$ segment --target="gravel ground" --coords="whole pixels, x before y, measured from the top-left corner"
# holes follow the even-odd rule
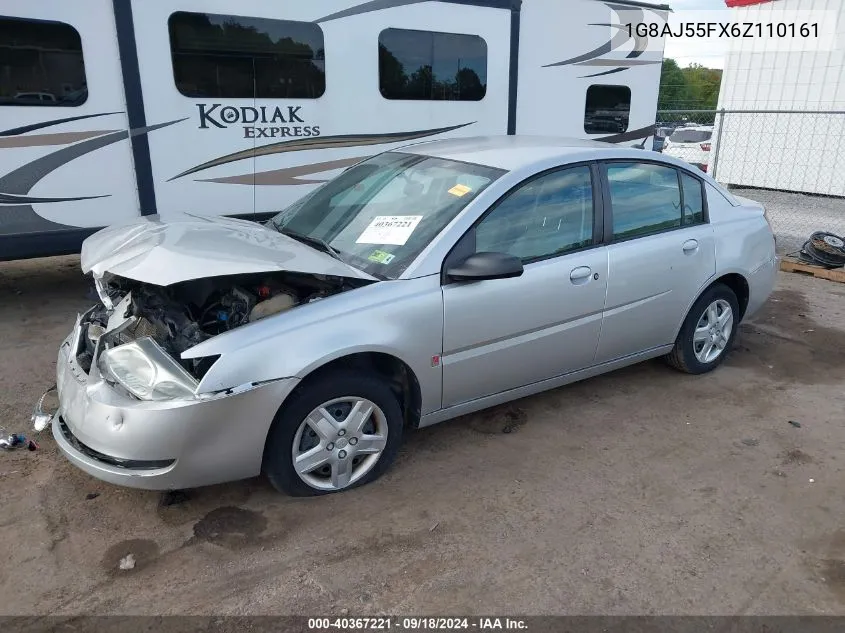
[[[731,191],[737,195],[757,201],[764,205],[778,239],[779,252],[786,253],[799,250],[812,233],[818,231],[826,231],[845,237],[845,198],[838,198],[787,192],[747,188],[731,187]]]
[[[396,464],[382,480],[358,490],[316,499],[279,497],[262,478],[193,491],[165,506],[159,494],[117,488],[92,479],[65,463],[48,433],[39,438],[41,450],[0,453],[0,541],[6,562],[0,567],[0,590],[5,614],[575,614],[845,614],[845,426],[843,420],[845,365],[845,286],[782,273],[773,301],[739,333],[737,348],[716,373],[690,378],[654,361],[410,434]],[[78,311],[89,304],[76,257],[0,264],[0,421],[9,431],[26,431],[32,403],[53,380],[56,349]],[[135,569],[119,570],[119,560],[132,553]]]

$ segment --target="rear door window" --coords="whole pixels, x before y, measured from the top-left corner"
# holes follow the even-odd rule
[[[618,241],[680,227],[682,223],[681,200],[681,193],[677,171],[671,167],[647,163],[609,163],[607,167],[607,175],[611,198],[613,238]]]

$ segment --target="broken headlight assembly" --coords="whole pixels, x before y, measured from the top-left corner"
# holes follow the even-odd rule
[[[140,400],[157,401],[194,398],[198,382],[157,344],[152,338],[144,337],[103,351],[98,361],[98,367],[102,376],[108,381],[118,383]]]

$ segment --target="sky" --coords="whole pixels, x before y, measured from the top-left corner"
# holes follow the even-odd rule
[[[727,42],[717,38],[701,39],[679,38],[666,38],[665,57],[670,57],[676,60],[681,67],[686,67],[691,63],[695,63],[712,68],[723,68]],[[674,12],[670,16],[670,24],[676,25],[682,22],[697,22],[702,20],[701,11],[717,10],[721,12],[728,12],[724,0],[666,0]],[[721,17],[713,13],[714,18],[718,19],[731,14],[723,13]],[[696,13],[684,17],[685,11],[696,11]]]

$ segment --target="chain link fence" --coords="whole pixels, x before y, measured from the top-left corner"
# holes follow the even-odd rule
[[[708,173],[738,196],[750,198],[764,204],[778,239],[779,251],[783,254],[798,251],[813,232],[824,231],[845,236],[845,111],[701,110],[660,110],[657,114],[657,126],[652,149],[677,157]]]

